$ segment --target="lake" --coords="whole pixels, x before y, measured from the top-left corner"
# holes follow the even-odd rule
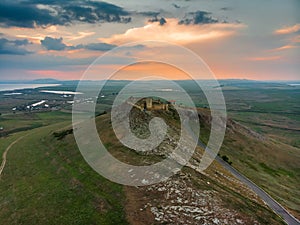
[[[9,91],[25,89],[33,89],[41,87],[49,87],[58,86],[61,84],[0,84],[0,91]]]
[[[80,92],[66,91],[58,91],[46,90],[42,90],[39,92],[48,93],[55,94],[68,95],[83,94]]]

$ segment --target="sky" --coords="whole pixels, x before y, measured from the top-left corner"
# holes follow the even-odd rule
[[[128,61],[142,57],[146,57],[149,53],[158,55],[162,58],[167,57],[177,57],[179,61],[183,56],[171,54],[167,52],[162,53],[152,46],[138,44],[143,41],[152,40],[163,41],[187,48],[196,54],[206,63],[217,79],[287,80],[300,80],[300,13],[300,0],[263,0],[153,0],[149,1],[131,0],[116,0],[112,1],[82,0],[67,1],[51,0],[1,0],[0,5],[0,80],[21,80],[51,78],[63,80],[76,79],[81,79],[83,74],[96,58],[103,56],[119,46],[130,43],[135,42],[132,47],[127,49],[126,54],[118,55],[112,55],[99,70],[106,72],[105,68],[116,68]],[[135,79],[136,74],[159,74],[163,72],[171,79],[187,79],[186,75],[175,68],[157,63],[146,63],[128,66],[122,70],[122,79]],[[95,79],[102,79],[102,74],[98,73]]]

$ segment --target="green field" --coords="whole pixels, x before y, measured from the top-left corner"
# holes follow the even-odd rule
[[[8,157],[9,159],[1,177],[0,194],[1,201],[0,219],[3,224],[126,224],[123,208],[124,197],[121,186],[110,182],[95,173],[85,162],[77,150],[73,137],[66,139],[70,144],[63,143],[59,143],[52,134],[54,131],[70,125],[69,121],[53,125],[32,130],[25,133],[29,136],[16,143],[9,153]]]
[[[5,146],[10,142],[20,136],[27,135],[10,149],[8,156],[8,160],[0,180],[0,201],[2,206],[0,212],[0,220],[5,224],[128,224],[125,211],[125,205],[126,197],[123,186],[111,182],[100,176],[87,165],[78,151],[73,135],[64,132],[71,128],[70,122],[67,121],[12,134],[7,138],[3,139]],[[254,218],[262,223],[270,221],[274,224],[281,224],[280,219],[268,209],[259,202],[239,193],[243,188],[238,185],[225,180],[221,182],[214,178],[215,171],[226,173],[219,165],[215,164],[206,172],[212,175],[206,176],[201,175],[201,178],[189,169],[184,169],[187,173],[194,174],[194,182],[197,188],[217,191],[229,210],[240,210],[241,215],[246,215]],[[102,138],[113,155],[123,161],[133,164],[148,163],[157,158],[141,156],[123,147],[119,143],[114,141],[108,115],[97,117],[97,123],[102,134]],[[53,134],[64,134],[62,139]],[[158,196],[150,196],[149,201]],[[212,186],[207,185],[208,180]],[[226,182],[226,188],[222,182]],[[102,133],[104,128],[106,132]]]
[[[93,171],[86,163],[78,151],[76,143],[72,134],[64,136],[62,140],[58,140],[52,133],[71,129],[71,105],[66,103],[70,98],[63,98],[59,95],[45,94],[35,90],[20,96],[4,96],[0,94],[0,127],[4,128],[0,143],[0,152],[1,156],[10,144],[22,136],[26,136],[15,144],[8,152],[6,165],[0,178],[0,218],[1,224],[129,224],[125,207],[127,193],[123,186],[110,182]],[[227,131],[220,155],[228,157],[233,166],[265,190],[298,218],[300,217],[299,205],[300,194],[299,190],[300,164],[299,154],[300,148],[299,136],[300,132],[300,88],[293,87],[283,84],[271,84],[243,83],[223,81],[223,91],[230,120]],[[255,203],[247,198],[242,201],[243,197],[232,187],[227,189],[217,181],[202,177],[207,181],[215,184],[214,190],[223,194],[222,200],[228,201],[228,207],[235,209],[243,208],[243,212],[249,215],[253,212],[253,216],[263,223],[267,223],[268,216],[278,222],[278,218],[264,207],[255,212]],[[160,158],[155,157],[150,160],[140,156],[114,142],[111,136],[108,132],[105,138],[107,147],[112,149],[112,153],[132,163],[156,161]],[[96,109],[96,114],[109,110],[117,93],[125,84],[116,82],[108,85],[103,91],[105,98],[98,98]],[[45,99],[59,107],[53,110],[20,111],[13,113],[10,108],[20,105],[24,105]],[[182,86],[187,90],[197,106],[202,107],[208,107],[207,102],[202,92],[196,88],[194,84],[183,81]],[[201,112],[208,117],[201,122],[201,138],[205,143],[208,138],[210,128],[207,119],[210,115],[209,109],[201,108]],[[97,123],[99,130],[110,127],[109,115],[97,117]],[[76,89],[74,85],[63,85],[58,87],[52,87],[48,89],[72,91]],[[243,125],[256,132],[257,136],[250,135],[244,130]],[[215,174],[215,170],[211,169],[210,173]]]

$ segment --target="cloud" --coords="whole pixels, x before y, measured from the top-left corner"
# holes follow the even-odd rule
[[[265,57],[255,57],[247,58],[247,60],[254,61],[275,61],[281,59],[281,57],[279,56],[267,56]]]
[[[150,16],[154,17],[157,17],[160,13],[161,12],[147,11],[145,12],[139,12],[140,15],[152,17]]]
[[[177,19],[173,18],[166,18],[166,23],[162,26],[158,23],[154,23],[148,22],[145,26],[128,29],[125,33],[113,35],[108,38],[100,38],[99,40],[106,43],[115,44],[120,44],[128,42],[140,41],[147,40],[157,40],[175,42],[181,44],[185,44],[195,42],[199,42],[208,41],[216,39],[221,39],[226,37],[231,36],[236,34],[237,30],[241,29],[245,27],[245,25],[241,24],[219,23],[195,25],[193,24],[186,26],[179,24]]]
[[[300,35],[296,35],[298,36],[292,38],[291,41],[291,42],[296,43],[300,43]]]
[[[74,34],[68,36],[64,36],[70,40],[77,40],[85,38],[91,36],[95,34],[95,32],[90,32],[78,31],[78,33],[74,35]]]
[[[7,27],[12,27],[10,26],[32,28],[38,26],[61,25],[68,25],[75,22],[96,23],[110,22],[127,23],[131,21],[131,17],[129,17],[129,12],[118,6],[109,3],[86,0],[88,1],[81,0],[69,1],[45,0],[30,0],[26,1],[19,1],[15,2],[11,1],[0,1],[0,25]]]
[[[67,50],[84,49],[96,51],[106,51],[110,50],[115,47],[117,46],[115,45],[104,43],[91,43],[84,45],[82,44],[74,46],[72,45],[65,45],[67,44],[63,43],[63,39],[62,37],[58,38],[46,37],[41,41],[42,46],[43,46],[48,50],[53,50],[58,51]]]
[[[33,53],[20,46],[24,46],[30,44],[30,43],[27,39],[19,40],[9,40],[5,38],[0,38],[0,54],[15,55],[24,55]]]
[[[180,6],[174,3],[171,5],[173,6],[177,9],[182,8]]]
[[[81,48],[89,50],[100,51],[108,51],[114,48],[115,47],[117,46],[115,45],[104,43],[89,43],[91,44],[83,45],[79,45],[75,46],[76,49],[80,49]]]
[[[59,39],[49,37],[45,37],[45,39],[41,41],[42,46],[43,46],[48,50],[54,50],[58,51],[66,49],[67,45],[65,45],[62,41],[64,40],[61,38],[57,38]]]
[[[223,11],[229,11],[233,9],[230,7],[223,7],[219,9]]]
[[[195,12],[191,12],[185,15],[185,16],[186,17],[179,21],[179,24],[183,24],[187,25],[192,24],[209,24],[216,23],[220,22],[218,20],[211,17],[211,13],[210,12],[202,11],[197,11]]]
[[[296,25],[284,27],[276,30],[275,31],[274,33],[277,34],[289,34],[296,33],[300,31],[300,24],[294,24]]]
[[[159,20],[156,15],[155,18],[150,19],[147,21],[151,23],[156,22],[160,22],[158,23],[162,26],[167,22],[165,18],[161,17]]]
[[[300,23],[299,23],[291,26],[286,26],[276,30],[274,32],[275,35],[287,35],[285,39],[285,42],[287,39],[287,42],[280,47],[274,48],[269,51],[276,51],[291,50],[299,48],[300,36]]]
[[[274,51],[280,51],[285,50],[298,48],[300,46],[291,45],[287,44],[289,45],[285,45],[271,50]]]
[[[65,70],[75,70],[79,67],[83,67],[85,68],[89,65],[94,61],[96,57],[82,58],[70,58],[63,56],[57,56],[50,54],[45,55],[35,54],[31,54],[30,57],[25,57],[22,55],[7,55],[1,58],[0,62],[0,66],[1,70],[13,70],[17,69],[24,70],[42,70],[46,69]]]
[[[13,26],[22,27],[34,27],[34,25],[38,25],[58,24],[62,24],[62,22],[56,17],[52,16],[48,10],[43,9],[39,9],[36,7],[32,5],[27,5],[23,3],[17,3],[4,1],[0,1],[0,24],[7,27]]]

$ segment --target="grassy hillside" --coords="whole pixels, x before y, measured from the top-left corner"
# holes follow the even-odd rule
[[[299,189],[300,183],[300,154],[299,156],[300,149],[281,142],[280,139],[276,139],[255,132],[241,124],[229,119],[227,126],[227,129],[224,141],[220,152],[221,156],[226,155],[232,163],[233,166],[266,191],[275,199],[288,209],[296,217],[300,218],[300,211],[299,207],[300,203],[300,193]],[[209,110],[201,110],[202,134],[201,139],[206,143],[209,133],[210,121],[210,115]]]
[[[0,180],[0,218],[1,224],[115,224],[148,224],[171,223],[175,221],[184,221],[194,223],[212,223],[217,220],[221,223],[240,224],[252,224],[256,223],[265,224],[283,224],[280,218],[276,215],[252,192],[223,169],[219,164],[215,163],[204,173],[199,173],[187,166],[183,168],[182,172],[165,182],[145,187],[124,187],[106,180],[91,169],[83,159],[78,150],[72,132],[67,132],[71,127],[68,121],[23,132],[16,133],[1,139],[1,151],[18,136],[27,135],[9,150],[7,162]],[[97,117],[97,126],[103,141],[113,155],[123,161],[135,164],[148,164],[161,159],[163,156],[151,155],[147,156],[139,154],[122,146],[115,138],[111,127],[109,114]],[[197,153],[193,156],[192,164],[197,164],[202,150],[197,148]],[[176,122],[169,115],[161,114],[166,120],[173,121],[173,129],[176,129]],[[61,138],[53,133],[67,134]]]
[[[180,221],[184,221],[183,224],[212,223],[217,219],[222,224],[226,223],[237,224],[239,220],[244,224],[282,224],[281,219],[276,215],[250,190],[246,187],[216,162],[215,162],[204,172],[199,173],[189,166],[184,167],[181,172],[165,182],[145,187],[126,187],[125,189],[127,198],[126,209],[128,221],[132,224],[158,224],[162,223],[171,224]],[[97,120],[97,125],[101,138],[106,144],[111,153],[121,161],[138,165],[147,165],[151,162],[156,161],[165,157],[165,155],[157,156],[157,152],[149,155],[139,154],[122,146],[115,137],[111,128],[110,115],[105,115]],[[178,121],[171,119],[170,113],[160,112],[153,112],[151,116],[158,116],[173,124],[172,128],[176,130]],[[197,167],[201,157],[203,150],[198,147],[190,162],[192,166]],[[201,214],[202,218],[196,221],[197,213],[191,213],[189,210],[195,211],[203,209],[207,209],[207,213]],[[172,138],[176,139],[176,132],[173,132]],[[144,115],[139,114],[136,117]]]
[[[125,198],[121,186],[110,182],[100,176],[90,169],[81,156],[77,149],[75,141],[72,135],[64,138],[64,141],[59,141],[51,134],[56,130],[61,129],[67,126],[70,122],[65,122],[24,132],[27,136],[16,144],[8,153],[8,160],[0,181],[0,218],[1,224],[127,224],[123,208]]]

